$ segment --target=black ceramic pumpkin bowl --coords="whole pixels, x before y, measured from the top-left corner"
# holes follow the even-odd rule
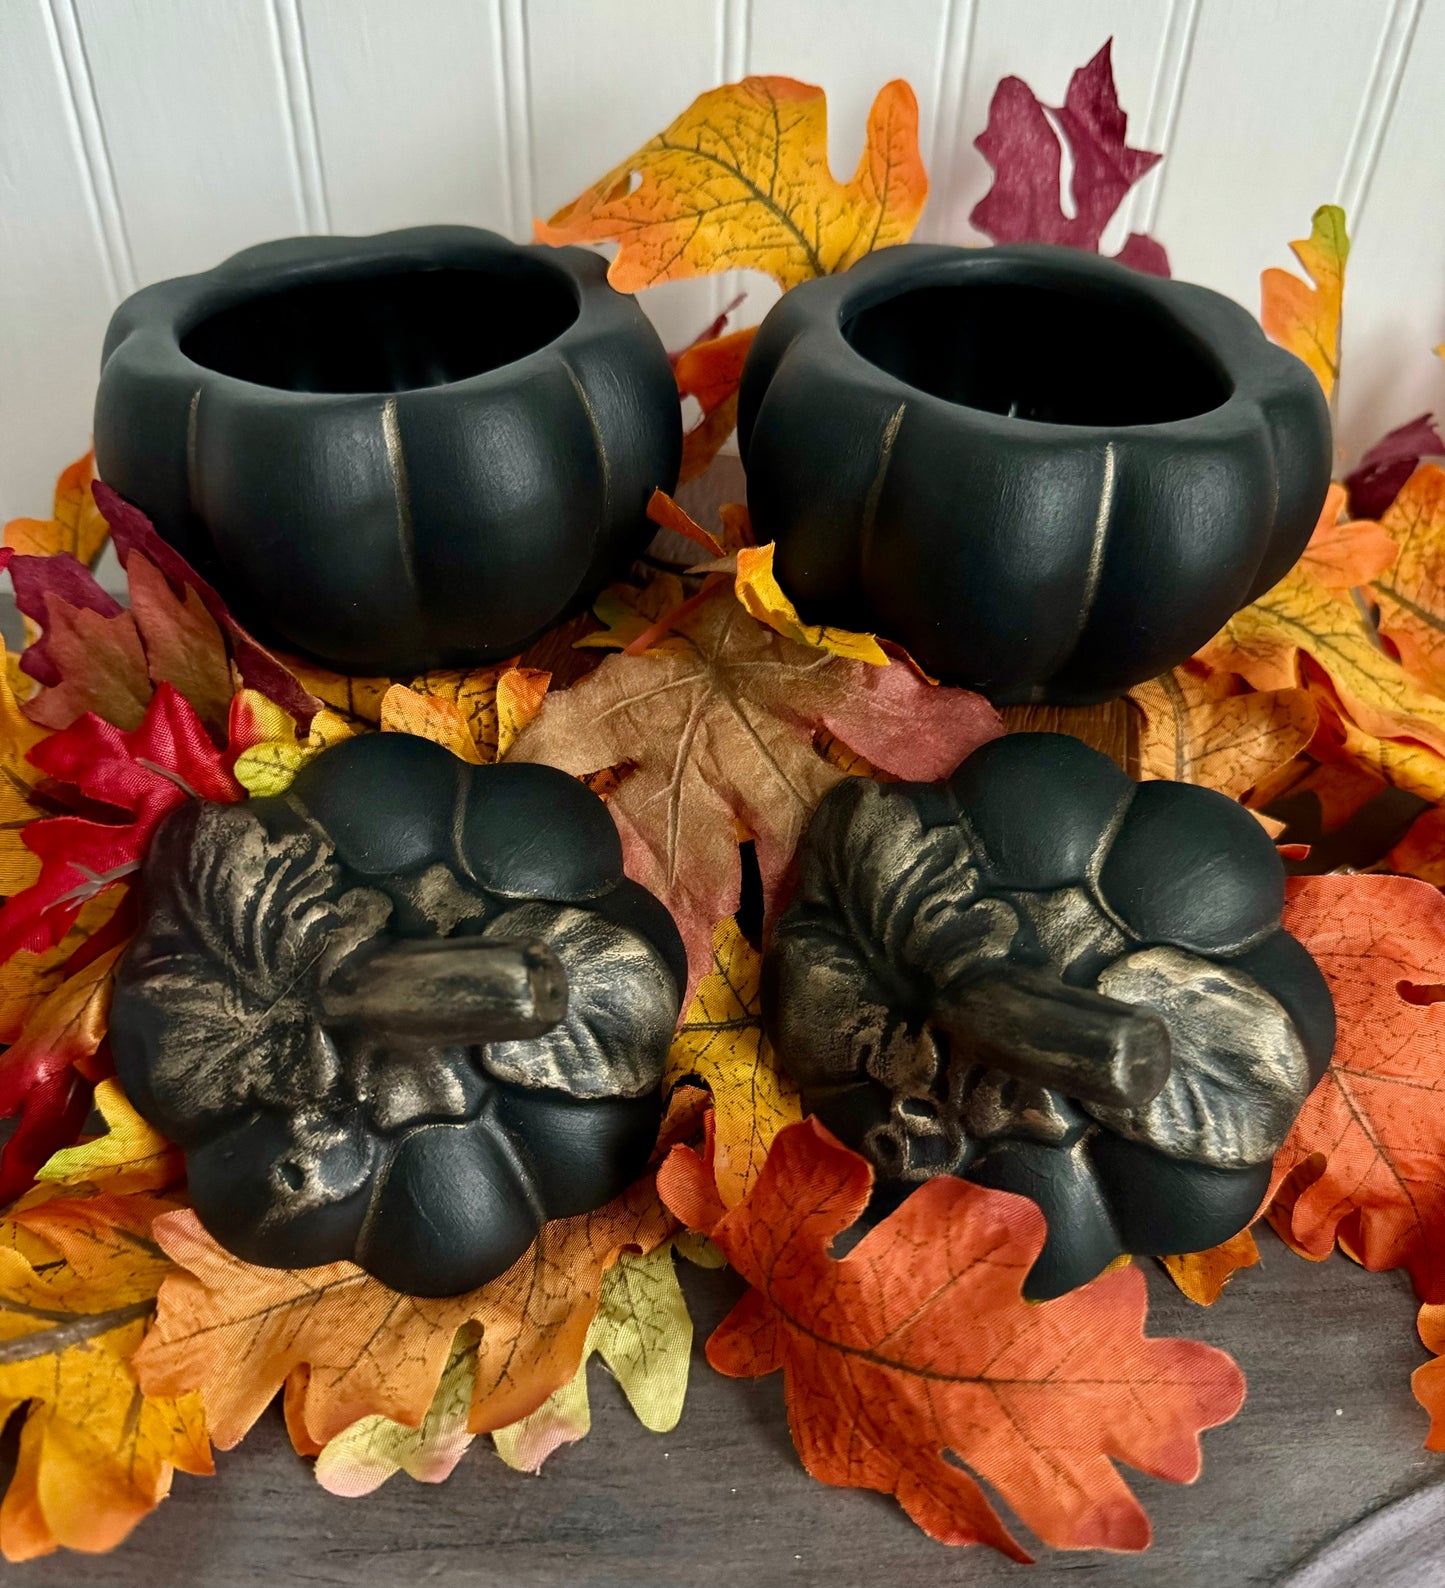
[[[139,930],[119,969],[109,1033],[119,1076],[136,1109],[185,1149],[191,1199],[206,1229],[233,1253],[262,1266],[304,1267],[351,1258],[398,1291],[431,1295],[462,1293],[503,1272],[531,1244],[544,1220],[587,1212],[613,1198],[643,1172],[660,1121],[660,1083],[686,976],[682,944],[667,909],[623,874],[618,834],[601,801],[569,776],[546,766],[471,766],[421,738],[389,733],[346,741],[303,768],[286,795],[229,805],[190,802],[161,825],[144,865]]]
[[[681,450],[680,408],[666,353],[636,301],[607,285],[605,260],[584,250],[515,245],[485,230],[438,225],[366,237],[306,237],[252,247],[208,272],[146,287],[119,307],[108,330],[95,414],[96,470],[218,587],[240,616],[265,637],[344,671],[383,674],[477,664],[511,655],[590,598],[643,548],[653,532],[644,515],[652,489],[674,487]]]
[[[1077,250],[1027,245],[975,249],[910,244],[869,254],[849,271],[795,287],[766,317],[742,376],[738,430],[753,526],[760,541],[775,540],[777,576],[806,619],[870,631],[900,642],[931,675],[984,692],[997,703],[1088,703],[1111,697],[1183,660],[1286,572],[1312,533],[1330,479],[1330,424],[1319,384],[1301,360],[1269,343],[1251,316],[1227,298],[1197,286],[1155,278]]]
[[[972,754],[945,785],[887,785],[847,778],[820,803],[801,845],[799,889],[776,926],[764,963],[763,1015],[782,1065],[803,1090],[804,1105],[875,1164],[886,1198],[943,1172],[1032,1197],[1045,1213],[1049,1235],[1024,1292],[1042,1300],[1090,1280],[1121,1253],[1168,1255],[1208,1249],[1246,1227],[1264,1199],[1274,1156],[1334,1048],[1334,1009],[1325,981],[1305,948],[1280,926],[1285,876],[1272,843],[1248,811],[1211,790],[1163,781],[1136,785],[1105,756],[1062,734],[1018,734],[996,740]]]

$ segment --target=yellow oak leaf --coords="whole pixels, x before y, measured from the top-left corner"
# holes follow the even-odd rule
[[[457,757],[472,764],[481,764],[483,757],[468,726],[462,707],[457,700],[425,694],[405,685],[395,684],[388,689],[382,701],[380,726],[383,732],[405,733],[424,738],[441,746]]]
[[[495,693],[495,706],[497,729],[494,758],[500,760],[506,756],[518,735],[539,712],[551,680],[550,672],[533,668],[512,667],[503,670],[497,681]]]
[[[760,957],[731,916],[714,928],[712,972],[704,976],[671,1046],[664,1085],[671,1087],[696,1077],[712,1092],[715,1115],[716,1176],[719,1193],[729,1208],[740,1203],[756,1181],[775,1135],[785,1126],[802,1117],[797,1091],[781,1074],[762,1025],[760,1010]]]
[[[823,651],[877,666],[889,666],[889,658],[874,636],[822,625],[804,623],[792,602],[779,585],[774,572],[774,543],[758,547],[744,547],[737,552],[734,588],[738,599],[750,615],[784,637]]]
[[[97,1084],[93,1100],[107,1127],[106,1133],[54,1153],[36,1174],[39,1181],[73,1189],[89,1186],[111,1195],[146,1191],[159,1192],[180,1184],[186,1176],[183,1151],[142,1118],[135,1110],[116,1079],[108,1077]]]
[[[355,676],[340,674],[296,656],[280,654],[279,659],[304,688],[357,730],[379,727],[382,700],[393,681],[390,677]]]
[[[404,1472],[416,1482],[440,1483],[450,1475],[475,1437],[468,1429],[468,1415],[475,1387],[478,1335],[474,1326],[468,1325],[458,1331],[432,1403],[415,1428],[378,1415],[364,1417],[318,1449],[314,1476],[325,1490],[342,1497],[360,1497],[370,1493],[398,1472]]]
[[[232,701],[229,719],[229,743],[243,745],[232,765],[233,775],[251,796],[266,797],[285,793],[301,768],[324,750],[358,732],[352,721],[326,706],[314,713],[306,735],[300,735],[296,721],[285,709],[258,691],[244,688]]]
[[[1133,688],[1129,697],[1143,713],[1138,738],[1139,777],[1197,783],[1239,800],[1304,749],[1314,735],[1319,713],[1307,690],[1300,688],[1248,692],[1227,674],[1202,677],[1182,667]]]
[[[175,1205],[146,1196],[100,1196],[48,1202],[15,1215],[7,1226],[25,1238],[0,1241],[0,1422],[28,1401],[15,1476],[0,1508],[0,1549],[11,1562],[33,1558],[61,1546],[93,1552],[111,1549],[169,1492],[173,1469],[207,1475],[213,1468],[198,1397],[147,1396],[137,1383],[128,1359],[141,1341],[170,1263],[148,1237],[152,1218]],[[48,1251],[45,1261],[34,1251],[37,1240]]]
[[[459,1329],[471,1321],[481,1329],[468,1427],[482,1433],[524,1418],[574,1375],[605,1274],[623,1250],[649,1251],[672,1235],[678,1221],[660,1204],[651,1171],[621,1196],[595,1212],[546,1224],[531,1248],[501,1277],[461,1297],[435,1298],[401,1296],[347,1261],[296,1271],[255,1267],[233,1257],[208,1236],[189,1209],[156,1220],[154,1238],[179,1266],[162,1287],[155,1321],[134,1361],[142,1385],[150,1395],[201,1394],[214,1443],[225,1450],[237,1444],[298,1366],[309,1367],[291,1412],[307,1441],[321,1447],[365,1416],[380,1415],[415,1428],[431,1406]],[[698,1129],[704,1098],[699,1091],[674,1094],[659,1140],[657,1158]]]
[[[1405,669],[1433,692],[1445,694],[1445,470],[1431,463],[1418,467],[1397,495],[1380,523],[1399,551],[1398,559],[1374,581],[1373,591],[1379,605],[1379,629],[1397,649]]]
[[[432,740],[471,764],[491,764],[505,754],[518,734],[538,712],[552,676],[544,670],[511,666],[495,666],[467,671],[438,671],[419,676],[408,685],[393,685],[382,699],[381,731],[411,733]]]
[[[1240,674],[1259,691],[1298,687],[1305,681],[1300,658],[1308,657],[1323,671],[1340,703],[1346,750],[1396,784],[1435,802],[1445,798],[1445,700],[1424,689],[1382,648],[1351,595],[1324,587],[1297,567],[1260,599],[1237,613],[1198,655],[1212,669]]]
[[[1261,1259],[1253,1231],[1247,1228],[1218,1246],[1202,1252],[1162,1258],[1163,1265],[1181,1292],[1192,1301],[1207,1306],[1216,1302],[1224,1287],[1239,1270],[1257,1265]]]
[[[704,93],[668,127],[535,230],[539,240],[557,245],[616,240],[620,246],[608,278],[621,291],[728,269],[747,268],[769,273],[786,288],[816,276],[845,269],[873,249],[906,241],[918,221],[927,195],[927,179],[918,147],[918,108],[910,85],[897,79],[881,89],[869,113],[864,152],[852,181],[838,184],[828,168],[826,99],[821,89],[786,78],[758,76]]]
[[[1314,371],[1327,397],[1333,398],[1339,371],[1340,328],[1346,263],[1350,247],[1344,212],[1338,205],[1323,205],[1314,212],[1310,237],[1289,245],[1311,280],[1307,282],[1283,269],[1271,268],[1262,273],[1262,323],[1268,336],[1301,358]]]
[[[580,1365],[574,1377],[524,1420],[492,1432],[497,1454],[513,1469],[535,1473],[556,1449],[581,1439],[590,1431],[591,1413],[587,1384],[588,1363],[593,1354],[600,1356],[623,1390],[637,1418],[650,1432],[670,1432],[681,1416],[686,1393],[693,1328],[676,1274],[670,1242],[644,1255],[623,1254],[604,1277],[598,1309],[589,1328]]]
[[[86,564],[94,563],[109,536],[109,528],[95,503],[91,490],[95,475],[93,450],[65,468],[57,479],[51,519],[18,518],[4,525],[3,544],[22,554],[43,556],[66,552]]]

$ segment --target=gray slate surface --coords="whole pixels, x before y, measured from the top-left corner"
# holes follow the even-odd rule
[[[1340,1256],[1316,1266],[1295,1257],[1266,1232],[1262,1266],[1239,1275],[1214,1309],[1195,1308],[1150,1264],[1151,1333],[1201,1337],[1233,1353],[1249,1377],[1250,1397],[1236,1422],[1205,1435],[1205,1473],[1193,1489],[1130,1477],[1155,1522],[1155,1547],[1138,1557],[1040,1552],[1040,1566],[1026,1570],[981,1549],[949,1550],[926,1539],[886,1497],[822,1487],[802,1472],[787,1432],[779,1378],[744,1383],[722,1379],[702,1360],[702,1342],[742,1288],[735,1275],[683,1269],[697,1330],[693,1378],[682,1422],[670,1436],[648,1435],[631,1417],[616,1386],[593,1364],[594,1431],[532,1478],[509,1472],[480,1440],[445,1486],[430,1489],[399,1476],[366,1500],[339,1500],[323,1492],[288,1446],[277,1407],[236,1451],[219,1454],[217,1479],[176,1478],[173,1497],[111,1557],[58,1556],[22,1567],[0,1567],[0,1579],[19,1588],[241,1588],[321,1584],[376,1588],[415,1583],[437,1588],[693,1588],[884,1584],[891,1588],[1092,1583],[1200,1588],[1283,1583],[1311,1556],[1372,1512],[1445,1476],[1445,1462],[1421,1448],[1428,1420],[1409,1394],[1409,1374],[1426,1356],[1413,1331],[1415,1305],[1402,1275],[1368,1275]],[[1308,1588],[1408,1588],[1440,1584],[1442,1505],[1437,1494],[1377,1519],[1299,1579]],[[1388,1573],[1365,1566],[1389,1557]]]

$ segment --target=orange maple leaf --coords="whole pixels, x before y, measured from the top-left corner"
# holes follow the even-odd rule
[[[1292,1193],[1273,1207],[1270,1218],[1290,1244],[1313,1258],[1326,1257],[1336,1241],[1371,1271],[1405,1266],[1422,1300],[1445,1302],[1445,1008],[1432,997],[1445,981],[1445,897],[1412,877],[1327,875],[1292,880],[1283,923],[1314,956],[1329,983],[1338,1016],[1338,1041],[1332,1064],[1310,1097],[1275,1161],[1276,1178],[1294,1177]]]
[[[651,1172],[620,1197],[593,1213],[546,1224],[534,1245],[504,1275],[477,1290],[454,1298],[428,1298],[400,1295],[346,1261],[304,1270],[267,1269],[241,1262],[209,1238],[190,1209],[157,1219],[153,1237],[180,1268],[161,1288],[156,1320],[133,1361],[146,1394],[200,1394],[215,1444],[224,1450],[235,1446],[299,1367],[289,1417],[310,1443],[323,1445],[364,1416],[379,1415],[417,1427],[432,1403],[458,1330],[470,1321],[482,1325],[469,1426],[473,1432],[490,1431],[526,1417],[575,1374],[606,1270],[624,1249],[649,1252],[672,1234],[677,1222],[660,1202]],[[661,1138],[662,1150],[696,1130],[702,1095],[692,1089],[675,1094]]]
[[[752,1287],[708,1341],[708,1361],[729,1376],[757,1377],[782,1369],[792,1433],[806,1468],[822,1482],[892,1493],[919,1526],[944,1543],[986,1542],[1018,1561],[1027,1559],[971,1473],[993,1486],[1046,1544],[1066,1548],[1143,1549],[1151,1539],[1148,1518],[1112,1462],[1117,1459],[1166,1481],[1191,1482],[1200,1470],[1199,1432],[1232,1418],[1244,1399],[1244,1378],[1228,1356],[1200,1343],[1147,1339],[1145,1276],[1131,1265],[1043,1305],[1024,1302],[1021,1283],[1045,1242],[1044,1216],[1027,1199],[940,1175],[920,1188],[840,1261],[830,1256],[830,1243],[860,1217],[871,1189],[871,1169],[811,1118],[781,1131],[751,1195],[730,1212],[719,1199],[709,1160],[685,1147],[675,1148],[658,1177],[660,1192],[686,1224],[707,1232]]]
[[[1306,362],[1318,378],[1327,397],[1333,398],[1339,371],[1339,347],[1345,268],[1350,246],[1344,212],[1336,205],[1323,205],[1313,213],[1311,236],[1289,245],[1314,285],[1282,269],[1272,268],[1262,272],[1262,323],[1268,336]]]
[[[1335,590],[1367,585],[1396,561],[1399,548],[1389,532],[1380,524],[1368,519],[1350,519],[1346,517],[1346,489],[1341,483],[1333,482],[1329,487],[1315,528],[1299,561],[1300,568],[1318,583]]]
[[[758,327],[753,326],[695,343],[682,351],[674,360],[674,374],[681,398],[692,396],[701,408],[701,419],[685,434],[679,484],[702,475],[736,427],[739,389],[743,368]]]
[[[884,85],[869,112],[864,153],[851,183],[836,183],[828,168],[826,99],[821,89],[783,77],[751,77],[704,93],[669,126],[534,231],[539,240],[556,245],[616,241],[621,245],[608,273],[614,288],[630,292],[660,282],[743,267],[769,273],[786,288],[818,275],[843,270],[872,249],[906,241],[922,212],[928,182],[918,147],[918,108],[911,86],[899,79]]]
[[[909,667],[872,667],[795,644],[752,620],[735,599],[730,584],[722,582],[674,614],[667,649],[612,657],[571,688],[548,695],[536,720],[517,738],[511,760],[545,762],[579,776],[627,763],[635,768],[608,803],[623,838],[628,872],[669,905],[687,946],[693,983],[711,967],[714,925],[735,911],[740,888],[739,825],[753,837],[767,895],[771,901],[816,802],[845,774],[815,751],[812,734],[821,727],[889,773],[920,780],[937,779],[1002,728],[995,712],[980,696],[926,684]]]

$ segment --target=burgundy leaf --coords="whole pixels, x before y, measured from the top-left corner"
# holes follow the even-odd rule
[[[1445,441],[1439,433],[1433,415],[1426,413],[1391,431],[1365,453],[1356,468],[1345,480],[1352,516],[1363,519],[1379,519],[1390,506],[1423,457],[1445,455]]]

